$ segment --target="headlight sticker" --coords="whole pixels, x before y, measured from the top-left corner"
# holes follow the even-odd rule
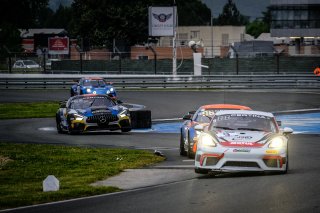
[[[279,151],[277,150],[266,150],[266,154],[279,154]]]

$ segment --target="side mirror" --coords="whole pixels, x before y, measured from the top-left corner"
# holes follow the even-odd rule
[[[281,126],[282,124],[282,122],[281,121],[277,121],[278,126]]]
[[[188,114],[193,115],[194,115],[196,111],[189,111]]]
[[[183,120],[191,120],[192,119],[192,115],[188,114],[189,115],[185,115],[183,118]]]
[[[286,127],[283,129],[283,133],[284,135],[288,135],[292,133],[293,133],[293,129],[288,127]]]
[[[198,131],[204,131],[204,127],[205,128],[203,125],[199,124],[195,126],[194,129]]]

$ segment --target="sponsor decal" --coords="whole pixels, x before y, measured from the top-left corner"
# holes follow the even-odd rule
[[[230,145],[245,145],[252,146],[255,144],[251,142],[230,142]]]
[[[277,154],[280,152],[277,150],[266,150],[266,154]]]
[[[234,140],[247,140],[252,139],[252,136],[243,136],[237,135],[233,138],[231,139]]]
[[[154,18],[160,22],[165,22],[171,18],[172,16],[172,12],[171,14],[167,14],[167,15],[162,13],[160,14],[153,14],[155,13],[152,14]]]
[[[233,149],[233,152],[246,152],[246,153],[250,152],[250,149]]]

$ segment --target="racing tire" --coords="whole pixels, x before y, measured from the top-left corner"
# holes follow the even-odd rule
[[[191,159],[196,157],[195,156],[193,152],[193,150],[190,143],[190,137],[188,132],[188,141],[187,145],[188,145],[187,153],[187,157]]]
[[[184,148],[184,141],[182,136],[182,132],[180,135],[180,155],[182,156],[186,156],[187,154]]]
[[[75,94],[72,88],[70,92],[71,97],[75,96]]]
[[[68,131],[68,134],[73,135],[78,134],[81,132],[74,130],[71,126],[71,124],[69,116],[67,117],[68,129],[67,127]]]
[[[131,128],[121,128],[121,132],[130,132],[131,130]]]
[[[62,127],[61,129],[61,124],[60,117],[59,119],[57,114],[56,116],[56,124],[57,132],[60,134],[64,133],[63,132]]]
[[[149,110],[134,110],[130,111],[129,109],[131,120],[131,125],[132,129],[141,129],[145,128],[147,129],[151,128],[152,124],[151,115],[151,111]]]
[[[202,174],[208,174],[209,172],[209,170],[207,169],[195,168],[195,173]]]
[[[289,169],[289,157],[288,152],[288,148],[287,146],[286,160],[286,169],[285,170],[280,173],[282,174],[287,174]]]

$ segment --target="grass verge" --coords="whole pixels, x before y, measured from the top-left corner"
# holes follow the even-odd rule
[[[1,103],[0,106],[0,119],[7,119],[28,118],[37,118],[50,117],[54,117],[56,112],[59,107],[59,103],[57,102],[40,102],[38,103]]]
[[[138,168],[159,162],[164,159],[147,151],[137,150],[95,148],[88,148],[54,145],[26,144],[0,143],[0,209],[4,209],[42,203],[100,194],[121,191],[118,188],[102,186],[96,187],[90,186],[91,183],[113,176],[128,168]],[[56,192],[43,192],[42,183],[48,175],[53,175],[60,180],[60,190]]]

